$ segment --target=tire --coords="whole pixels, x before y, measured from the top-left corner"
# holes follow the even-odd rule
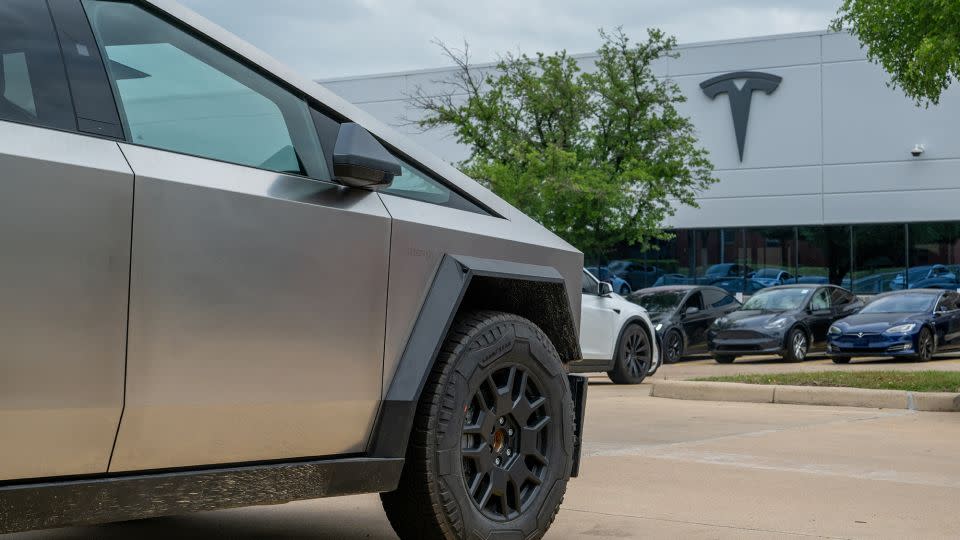
[[[788,333],[785,345],[785,351],[782,358],[788,362],[800,362],[804,360],[809,352],[810,344],[809,335],[801,328],[794,328]]]
[[[476,311],[457,317],[420,398],[398,490],[380,495],[387,517],[400,539],[476,539],[498,537],[541,538],[552,523],[561,505],[572,466],[574,422],[573,404],[565,369],[552,343],[535,324],[519,316],[493,311]]]
[[[650,370],[653,359],[649,336],[643,327],[637,324],[630,324],[622,331],[615,350],[614,365],[613,369],[607,372],[609,378],[616,384],[640,384],[645,378]]]
[[[669,364],[673,364],[677,362],[682,358],[683,352],[683,337],[678,330],[670,330],[665,336],[663,342],[663,351],[664,363]]]
[[[732,364],[736,360],[736,356],[728,355],[715,355],[714,358],[715,362],[721,364]]]
[[[935,350],[935,341],[932,333],[929,328],[923,328],[920,333],[917,339],[917,354],[912,358],[918,362],[926,362],[931,360]]]
[[[847,357],[833,357],[832,359],[833,363],[838,364],[848,364],[851,362],[851,358]]]

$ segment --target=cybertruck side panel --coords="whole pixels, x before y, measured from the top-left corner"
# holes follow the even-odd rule
[[[110,472],[249,462],[355,453],[364,449],[380,400],[390,232],[390,219],[377,194],[307,179],[126,144],[120,145],[136,173],[127,398]]]
[[[133,176],[115,141],[0,121],[0,304],[0,480],[101,473],[106,471],[123,401],[124,354],[126,334]]]
[[[384,389],[388,388],[435,274],[445,253],[554,268],[564,279],[574,324],[579,325],[580,305],[580,273],[582,269],[582,254],[560,242],[561,246],[550,247],[559,241],[539,225],[520,215],[509,220],[462,211],[414,200],[383,194],[379,194],[394,220],[393,226],[386,339],[384,362]]]

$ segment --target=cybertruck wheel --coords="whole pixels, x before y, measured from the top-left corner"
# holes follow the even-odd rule
[[[648,374],[655,360],[652,355],[652,349],[649,336],[643,327],[637,324],[630,324],[622,332],[615,351],[615,361],[613,369],[607,372],[609,378],[616,384],[640,384]]]
[[[541,538],[552,524],[564,495],[571,470],[574,447],[574,410],[566,373],[554,346],[535,324],[518,316],[494,311],[479,311],[457,318],[421,396],[398,490],[380,495],[389,521],[401,539],[434,539]]]

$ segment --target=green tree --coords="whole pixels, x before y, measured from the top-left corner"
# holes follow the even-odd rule
[[[652,71],[653,62],[674,55],[675,39],[657,30],[649,30],[646,42],[634,43],[619,29],[612,33],[601,31],[602,43],[593,69],[584,71],[568,53],[504,56],[493,69],[478,69],[470,64],[469,49],[455,50],[438,43],[457,68],[455,75],[440,82],[446,87],[439,96],[418,88],[409,95],[412,105],[422,113],[416,123],[422,128],[451,127],[458,141],[472,149],[469,157],[460,167],[509,202],[591,256],[602,256],[619,243],[648,244],[651,240],[669,237],[661,225],[678,204],[696,206],[695,195],[715,181],[706,151],[698,146],[692,123],[674,108],[685,99],[674,82],[657,78]]]
[[[960,75],[960,0],[844,0],[832,25],[833,30],[849,29],[867,49],[869,58],[883,66],[892,76],[891,85],[900,88],[919,104],[937,104],[943,91]]]

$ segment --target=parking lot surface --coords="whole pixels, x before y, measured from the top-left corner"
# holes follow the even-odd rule
[[[572,481],[565,502],[548,538],[856,538],[956,538],[960,530],[960,459],[960,414],[761,404],[697,402],[650,398],[648,384],[632,387],[609,385],[602,376],[591,379],[586,440],[581,478]],[[100,538],[311,539],[394,539],[376,496],[359,496],[208,513],[96,527],[77,528],[13,535],[3,540]],[[662,374],[695,368],[695,364],[664,367]],[[809,361],[804,368],[820,365]]]

